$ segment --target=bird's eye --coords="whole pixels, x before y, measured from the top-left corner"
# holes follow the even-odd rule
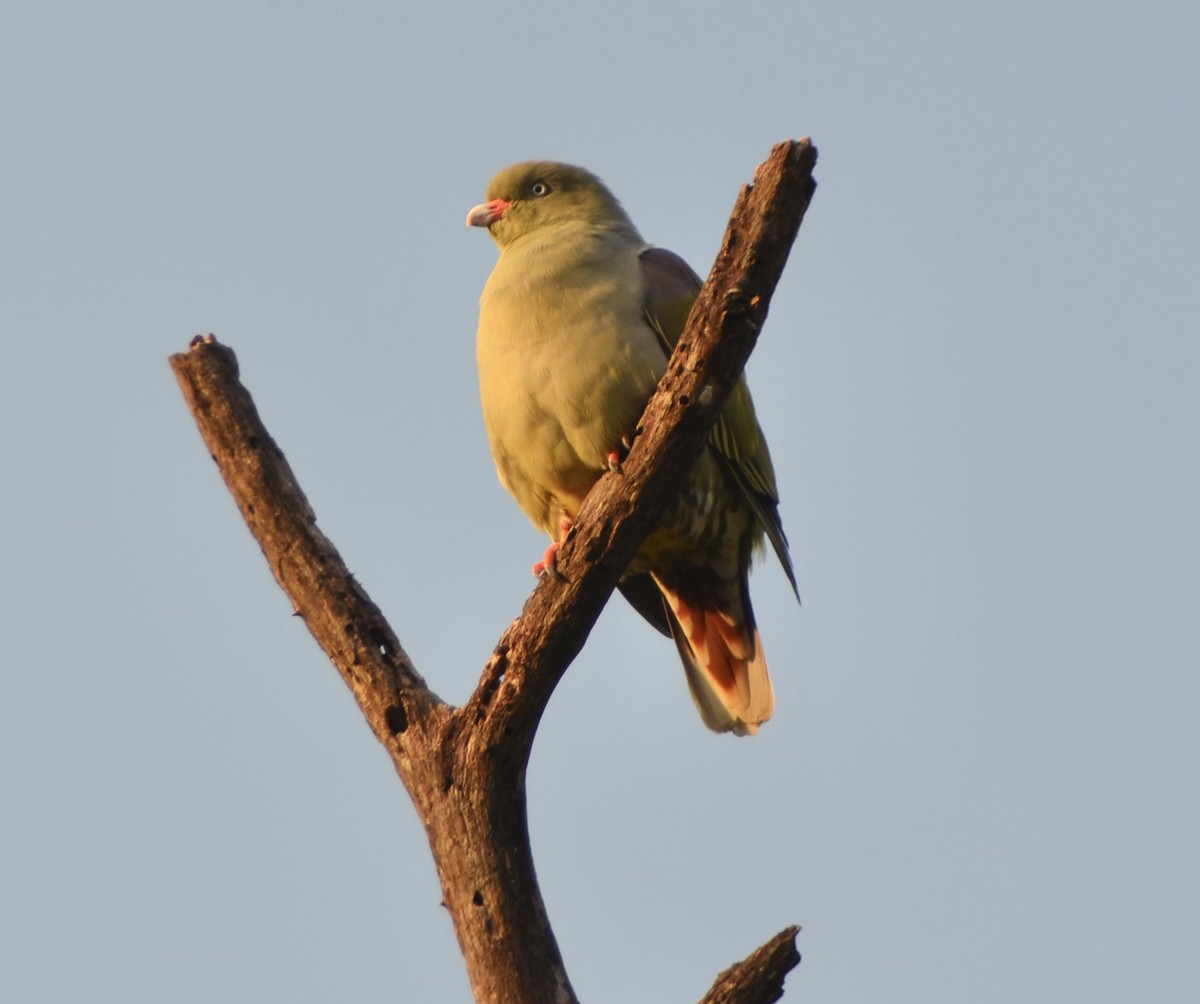
[[[533,183],[530,188],[531,194],[537,198],[544,197],[550,194],[551,190],[550,186],[544,181],[538,180]]]

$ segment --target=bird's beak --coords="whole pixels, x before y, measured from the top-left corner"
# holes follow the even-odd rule
[[[475,206],[469,212],[466,219],[466,225],[471,226],[489,227],[503,216],[505,212],[509,207],[510,203],[500,199],[494,199],[489,202]]]

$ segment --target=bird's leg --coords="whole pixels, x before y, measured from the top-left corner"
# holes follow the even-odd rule
[[[545,551],[541,560],[535,563],[532,567],[533,574],[538,577],[542,577],[551,572],[557,573],[556,564],[556,556],[561,544],[557,541],[553,541]]]
[[[633,437],[630,433],[626,432],[621,435],[620,449],[609,452],[607,456],[607,465],[609,470],[618,473],[622,472],[622,464],[632,446]]]
[[[556,568],[557,553],[561,545],[561,542],[565,540],[572,526],[571,521],[563,515],[560,519],[560,531],[559,538],[551,543],[546,550],[541,560],[533,565],[532,570],[534,575],[540,577],[551,574],[561,577]]]

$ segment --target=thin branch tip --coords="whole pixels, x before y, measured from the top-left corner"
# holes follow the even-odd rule
[[[797,925],[790,925],[740,962],[736,963],[720,974],[700,1004],[770,1004],[783,998],[785,977],[800,963],[801,957],[796,947],[795,940],[801,928]]]

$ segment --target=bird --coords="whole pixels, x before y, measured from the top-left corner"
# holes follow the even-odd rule
[[[621,204],[600,179],[583,167],[536,159],[506,167],[489,182],[484,202],[469,209],[467,226],[486,228],[501,252],[480,296],[476,349],[483,417],[499,480],[531,520],[552,541],[534,573],[553,571],[555,556],[592,485],[609,470],[619,469],[642,413],[681,334],[702,281],[679,255],[645,242]],[[656,629],[674,639],[694,703],[712,731],[751,736],[773,715],[774,692],[750,601],[748,578],[752,558],[768,539],[800,599],[781,519],[774,469],[744,375],[737,382],[683,488],[641,546],[618,587],[629,602]]]

